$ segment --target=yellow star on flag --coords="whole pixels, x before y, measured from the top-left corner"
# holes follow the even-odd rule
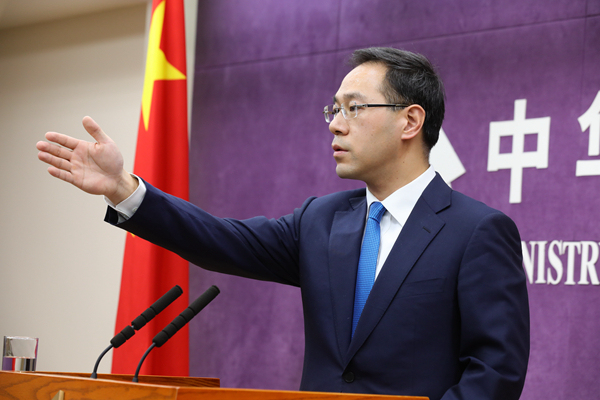
[[[148,130],[149,119],[151,108],[154,83],[157,80],[181,80],[186,79],[185,75],[167,61],[166,57],[160,46],[165,14],[165,1],[162,1],[155,9],[151,21],[151,25],[149,31],[149,36],[145,77],[142,98],[142,113],[145,129]]]

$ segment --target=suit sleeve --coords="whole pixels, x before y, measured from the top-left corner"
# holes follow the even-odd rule
[[[142,238],[171,251],[194,264],[206,269],[223,273],[256,279],[277,282],[299,287],[298,254],[298,239],[301,216],[313,199],[307,200],[303,206],[292,214],[276,219],[270,219],[259,217],[241,221],[214,217],[191,203],[159,191],[146,182],[147,190],[144,200],[133,216],[120,224],[115,209],[108,208],[105,220]]]
[[[473,232],[462,261],[459,275],[457,288],[460,317],[461,337],[459,359],[464,371],[458,384],[453,387],[443,396],[443,400],[458,399],[480,399],[517,400],[520,396],[524,383],[529,357],[529,312],[526,280],[522,265],[522,259],[519,233],[513,221],[502,213],[497,212],[483,218]]]

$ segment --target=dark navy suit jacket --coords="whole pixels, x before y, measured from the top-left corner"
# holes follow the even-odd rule
[[[241,221],[214,217],[193,205],[163,193],[149,185],[144,201],[133,216],[118,226],[175,252],[191,262],[206,269],[301,287],[305,321],[305,356],[301,390],[410,395],[424,395],[433,399],[518,399],[523,387],[529,355],[529,317],[527,291],[522,263],[520,238],[514,222],[504,214],[450,189],[438,174],[425,190],[405,224],[375,283],[353,337],[351,331],[356,274],[366,215],[365,189],[342,192],[308,200],[291,214],[276,220],[259,217]],[[116,225],[118,215],[110,208],[106,219]]]

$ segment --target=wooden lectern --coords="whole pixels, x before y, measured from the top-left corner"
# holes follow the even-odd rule
[[[0,399],[37,400],[103,400],[115,399],[122,400],[150,399],[155,400],[273,400],[373,400],[383,399],[410,400],[429,400],[425,397],[371,395],[335,393],[310,392],[220,388],[219,380],[214,378],[200,378],[141,376],[138,383],[131,382],[132,375],[99,374],[99,379],[89,379],[88,374],[39,372],[18,372],[0,371]]]

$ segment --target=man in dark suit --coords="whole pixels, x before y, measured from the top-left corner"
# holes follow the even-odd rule
[[[324,108],[325,118],[334,137],[332,145],[339,177],[364,181],[368,188],[311,198],[291,214],[274,221],[261,217],[242,221],[217,218],[184,201],[165,194],[124,171],[119,151],[93,120],[86,118],[83,125],[98,143],[92,144],[51,132],[46,138],[67,148],[39,141],[40,159],[50,164],[49,173],[90,193],[106,195],[111,205],[106,220],[174,252],[200,266],[216,271],[299,286],[302,292],[306,342],[302,390],[414,395],[424,395],[434,399],[518,399],[523,388],[529,353],[529,319],[526,287],[517,228],[506,215],[450,189],[428,164],[428,154],[437,139],[444,114],[443,85],[427,60],[419,55],[390,48],[375,48],[356,51],[353,57],[354,68],[344,79],[331,105]]]

